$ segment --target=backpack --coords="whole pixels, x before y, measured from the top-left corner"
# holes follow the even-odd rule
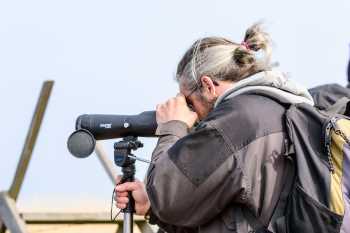
[[[256,232],[269,232],[274,231],[278,233],[350,233],[350,118],[343,113],[349,113],[350,105],[350,99],[343,98],[327,110],[321,110],[307,104],[297,104],[288,106],[285,117],[287,131],[290,141],[290,148],[286,156],[288,163],[289,174],[294,174],[287,178],[279,199],[274,209],[268,228],[255,219],[245,213]]]

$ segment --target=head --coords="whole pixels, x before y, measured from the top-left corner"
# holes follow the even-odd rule
[[[262,30],[260,24],[255,24],[247,30],[244,39],[242,43],[236,43],[224,38],[218,37],[208,37],[197,40],[187,51],[179,62],[176,74],[176,79],[179,84],[180,92],[184,94],[188,103],[198,115],[201,120],[213,109],[214,104],[218,97],[224,93],[227,89],[231,88],[233,84],[258,72],[270,69],[270,57],[271,51],[269,35]]]

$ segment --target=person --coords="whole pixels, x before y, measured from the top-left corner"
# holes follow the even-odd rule
[[[350,99],[350,89],[347,87],[345,87],[336,83],[332,83],[330,84],[326,84],[317,86],[309,89],[309,92],[313,98],[314,101],[316,106],[321,109],[328,109],[334,106],[340,99],[345,98]]]
[[[348,83],[347,87],[350,88],[350,58],[348,63],[347,70],[347,77]]]
[[[348,83],[346,87],[335,83],[326,84],[317,86],[309,89],[309,92],[313,98],[316,106],[320,108],[321,109],[325,109],[334,108],[334,106],[336,106],[338,101],[345,98],[350,100],[350,59],[347,68],[347,79]],[[344,114],[348,116],[350,116],[350,112],[349,111],[350,109],[338,109],[338,112]]]
[[[294,83],[282,72],[273,67],[271,60],[271,38],[262,28],[260,24],[254,24],[246,32],[243,42],[239,43],[220,37],[208,37],[197,40],[187,51],[177,65],[176,80],[179,85],[180,94],[156,106],[156,115],[158,126],[156,134],[160,137],[152,155],[152,162],[147,173],[146,185],[139,181],[125,183],[117,185],[115,198],[117,207],[123,209],[128,202],[127,191],[131,191],[135,201],[136,214],[149,216],[150,223],[155,224],[168,233],[254,232],[257,222],[262,223],[270,232],[277,232],[278,224],[272,218],[286,180],[292,175],[284,157],[288,152],[288,139],[284,123],[285,104],[304,103],[313,105],[312,98],[306,89]]]

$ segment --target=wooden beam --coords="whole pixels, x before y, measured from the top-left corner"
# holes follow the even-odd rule
[[[18,196],[29,164],[31,157],[35,144],[40,128],[43,118],[47,105],[50,96],[54,81],[44,81],[41,91],[32,120],[30,126],[25,142],[22,152],[16,171],[15,176],[9,191],[9,196],[15,200],[16,200]]]
[[[23,213],[22,215],[26,223],[31,225],[36,224],[45,224],[43,225],[50,224],[116,224],[118,225],[117,229],[117,233],[123,233],[123,215],[121,214],[116,220],[112,222],[110,218],[110,213],[106,212],[94,213],[54,213]],[[145,233],[154,233],[157,231],[154,231],[144,218],[143,216],[139,216],[135,215],[134,218],[134,229],[138,228],[140,232]]]
[[[118,222],[117,232],[115,233],[121,233],[125,232],[123,230],[123,222],[119,223]],[[147,233],[149,232],[143,232],[134,222],[133,227],[133,231],[134,233],[136,228],[136,232]]]
[[[17,210],[15,202],[12,198],[10,198],[6,192],[1,192],[0,195],[0,217],[4,223],[4,224],[8,230],[12,233],[25,233],[29,232],[27,231],[25,223],[23,219],[22,220],[19,213]]]
[[[113,223],[111,220],[109,212],[85,213],[55,213],[51,212],[47,213],[30,213],[21,213],[26,222],[30,224],[47,224],[52,223],[50,224],[77,223],[77,224],[84,223],[91,223],[89,224],[98,223],[104,223],[113,224],[116,222],[121,224],[123,220],[123,216],[121,213]],[[134,221],[138,223],[139,222],[145,222],[144,216],[138,216],[134,215]]]

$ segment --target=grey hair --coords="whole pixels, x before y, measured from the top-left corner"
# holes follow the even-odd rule
[[[186,52],[178,64],[176,75],[176,80],[191,89],[199,86],[200,82],[200,77],[206,75],[216,80],[237,81],[241,80],[260,71],[271,69],[270,59],[271,55],[270,36],[262,30],[260,24],[255,24],[247,29],[243,42],[245,43],[236,43],[224,38],[218,37],[208,37],[197,40]]]
[[[199,39],[195,44],[194,46],[191,62],[190,61],[191,67],[191,72],[192,78],[196,84],[198,87],[199,85],[199,80],[197,79],[196,64],[197,57],[198,51],[202,41],[202,39]]]

